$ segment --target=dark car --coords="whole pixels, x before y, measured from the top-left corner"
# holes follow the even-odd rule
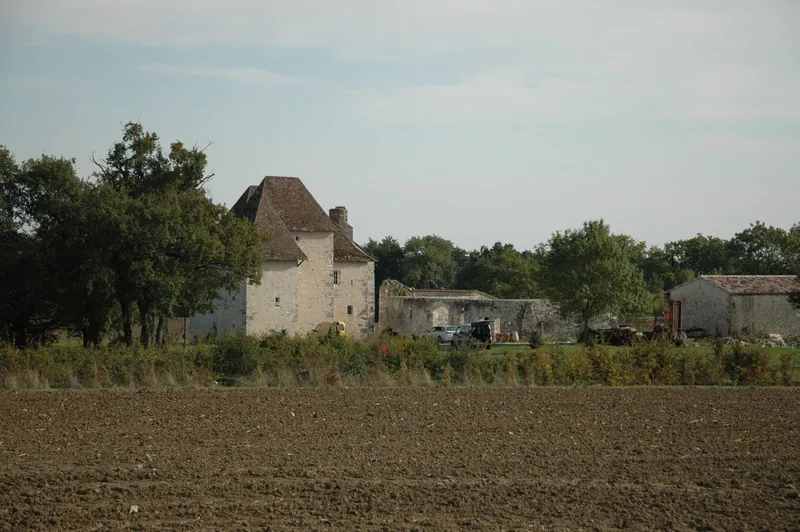
[[[467,347],[472,349],[482,347],[490,350],[492,342],[492,335],[491,322],[487,320],[482,320],[460,325],[454,334],[451,343],[451,347]]]

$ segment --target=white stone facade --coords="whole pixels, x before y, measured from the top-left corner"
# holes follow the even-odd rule
[[[374,297],[374,263],[342,262],[334,262],[335,282],[333,286],[334,302],[334,320],[346,323],[348,330],[355,334],[367,334],[373,331],[375,318]]]
[[[299,265],[299,299],[301,303],[299,310],[299,331],[311,331],[315,326],[322,322],[333,321],[334,315],[333,302],[334,298],[333,281],[333,235],[329,233],[313,232],[311,233],[293,233],[298,245],[308,258]]]
[[[730,308],[729,293],[720,287],[712,283],[703,281],[699,278],[670,290],[670,299],[682,301],[682,329],[686,330],[695,329],[702,329],[713,335],[728,335],[730,330]]]
[[[300,299],[299,290],[299,270],[295,262],[285,261],[266,262],[262,266],[262,279],[260,285],[251,285],[246,287],[246,317],[247,321],[246,332],[253,334],[284,330],[293,332],[299,330],[299,324],[298,307]]]

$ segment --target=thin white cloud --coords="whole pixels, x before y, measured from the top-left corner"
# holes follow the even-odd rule
[[[723,134],[719,135],[703,135],[696,138],[696,143],[703,147],[727,153],[739,155],[743,154],[759,156],[785,156],[800,157],[800,138],[767,138],[734,134]]]
[[[283,85],[303,82],[303,80],[290,76],[278,74],[257,68],[227,68],[172,65],[157,63],[152,63],[138,66],[140,70],[157,73],[228,79],[239,82],[267,86]]]

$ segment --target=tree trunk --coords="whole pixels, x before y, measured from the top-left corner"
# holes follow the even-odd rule
[[[125,345],[129,347],[133,345],[133,335],[132,318],[131,303],[124,297],[120,297],[120,305],[123,318],[123,334]]]
[[[166,335],[167,319],[162,313],[158,319],[158,324],[156,328],[156,336],[155,341],[156,345],[160,346],[164,345]]]
[[[19,320],[14,322],[13,327],[13,339],[15,347],[22,349],[29,347],[29,344],[27,330],[28,320]]]
[[[138,305],[141,325],[140,340],[141,344],[145,347],[149,347],[152,345],[153,331],[153,317],[147,305],[139,301]]]
[[[583,335],[584,343],[588,345],[590,343],[589,338],[589,322],[590,318],[584,317],[584,322]]]
[[[123,321],[123,336],[125,345],[129,347],[133,345],[133,328],[132,303],[132,299],[129,288],[129,266],[123,263],[118,262],[116,267],[117,277],[117,297],[122,315]]]

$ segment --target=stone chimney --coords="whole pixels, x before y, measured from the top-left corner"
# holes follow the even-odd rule
[[[347,237],[351,240],[353,240],[353,227],[347,223],[347,210],[345,206],[338,206],[329,210],[329,216],[342,230]]]

